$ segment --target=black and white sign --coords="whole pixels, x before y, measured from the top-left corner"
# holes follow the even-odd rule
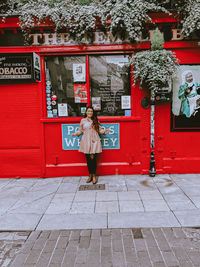
[[[40,57],[34,53],[26,53],[24,54],[0,54],[0,83],[4,83],[23,82],[32,82],[36,80],[38,80],[39,81],[41,76],[40,71]]]

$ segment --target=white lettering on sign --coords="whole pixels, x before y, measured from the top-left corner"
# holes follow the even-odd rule
[[[66,150],[78,150],[82,137],[83,136],[77,136],[71,137],[72,133],[78,132],[79,126],[78,124],[65,124],[63,125],[62,126],[62,137],[63,149]],[[102,125],[102,129],[109,129],[110,131],[111,132],[104,134],[106,135],[101,135],[101,140],[103,150],[104,149],[119,149],[120,147],[119,141],[120,143],[119,136],[119,124],[115,123],[107,123]]]
[[[68,133],[67,131],[67,134],[70,135],[72,134],[70,133],[74,131],[74,127],[72,126],[68,126],[67,129]]]
[[[117,138],[112,139],[114,138],[110,138],[110,139],[112,142],[113,147],[114,147],[117,140]]]
[[[1,57],[0,60],[1,61],[3,61],[7,59],[5,57]]]
[[[77,143],[79,144],[77,144],[79,148],[81,139],[77,139]]]
[[[14,67],[9,68],[5,67],[7,68],[0,68],[0,75],[4,75],[4,74],[8,75],[15,74],[13,75],[18,74],[27,74],[28,70],[26,67],[18,67],[12,68]]]
[[[40,34],[36,33],[34,34],[29,34],[29,37],[33,38],[32,39],[32,45],[38,46],[39,45],[51,46],[56,45],[70,45],[75,44],[73,39],[71,38],[69,33],[46,33]],[[100,32],[94,32],[94,39],[93,44],[117,44],[126,43],[130,43],[130,41],[127,34],[125,41],[121,39],[118,33],[116,35],[112,35],[114,34],[109,32],[108,33]],[[180,29],[172,29],[172,41],[175,40],[181,40],[183,39],[182,30]],[[155,31],[156,30],[149,30],[149,35],[148,37],[144,39],[140,36],[139,41],[140,42],[150,41]],[[88,44],[91,42],[85,36],[84,38],[81,42],[84,44]]]
[[[106,146],[104,147],[109,146],[109,139],[108,138],[104,138],[103,141],[103,145]]]
[[[72,148],[75,144],[75,140],[77,140],[75,138],[71,139],[64,138],[67,146],[68,147],[72,146]]]
[[[114,126],[111,126],[109,127],[110,131],[109,133],[112,134],[110,135],[114,134]]]

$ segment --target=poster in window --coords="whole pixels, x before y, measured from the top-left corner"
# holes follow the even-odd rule
[[[87,103],[87,88],[86,84],[74,84],[74,99],[75,103]]]
[[[176,77],[173,81],[173,89],[172,110],[172,130],[177,131],[191,130],[200,129],[200,65],[181,65],[177,73]]]
[[[92,105],[95,111],[96,110],[101,110],[101,97],[92,97]]]
[[[86,82],[86,70],[85,63],[80,63],[82,64],[73,64],[73,78],[74,82]]]
[[[35,53],[33,53],[33,57],[34,73],[34,79],[40,81],[41,79],[41,71],[40,60],[40,56]]]
[[[121,108],[124,109],[131,109],[131,97],[129,96],[123,96],[125,95],[121,96]]]
[[[68,115],[68,108],[66,103],[62,103],[58,104],[58,113],[59,117],[67,117]]]

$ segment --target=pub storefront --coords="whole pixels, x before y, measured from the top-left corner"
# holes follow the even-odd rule
[[[18,25],[18,18],[12,17],[0,22],[0,86],[2,102],[1,114],[0,165],[0,177],[43,177],[82,176],[87,175],[87,167],[84,156],[78,152],[81,137],[70,137],[77,130],[81,119],[85,113],[86,106],[92,105],[96,111],[102,126],[111,129],[109,133],[101,137],[102,141],[103,151],[100,156],[97,171],[97,175],[144,174],[149,174],[150,152],[150,109],[141,105],[143,97],[148,97],[146,92],[134,84],[129,59],[138,51],[150,48],[150,39],[155,29],[149,27],[148,34],[136,43],[130,43],[128,38],[122,39],[118,36],[99,31],[95,32],[92,44],[86,40],[80,46],[71,40],[67,32],[55,33],[52,25],[43,25],[29,33],[29,41],[25,41]],[[198,145],[200,144],[199,132],[200,126],[198,103],[198,87],[200,83],[199,67],[200,57],[199,40],[183,40],[180,29],[176,28],[176,20],[169,16],[162,14],[155,21],[164,33],[166,41],[165,48],[175,52],[180,64],[180,68],[176,78],[172,83],[172,102],[158,102],[155,107],[155,161],[157,173],[195,173],[200,172]],[[184,113],[180,96],[180,89],[187,83],[188,73],[192,73],[192,79],[195,83],[197,93],[196,98],[191,100],[189,113]]]

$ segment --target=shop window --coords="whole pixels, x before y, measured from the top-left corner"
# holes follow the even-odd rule
[[[63,117],[68,116],[73,117],[82,116],[81,113],[87,104],[87,90],[85,93],[82,103],[81,100],[78,104],[78,91],[76,96],[77,83],[82,85],[86,87],[86,77],[85,64],[86,60],[85,56],[50,56],[46,58],[46,89],[47,111],[47,117]],[[78,81],[76,77],[80,77],[81,81]]]
[[[49,56],[45,58],[46,76],[46,90],[47,112],[47,117],[76,117],[83,116],[87,105],[91,104],[98,113],[98,116],[131,116],[131,88],[130,69],[128,65],[129,59],[129,55],[99,55],[95,56],[90,56],[86,58],[86,56]]]
[[[98,112],[99,116],[131,116],[131,101],[130,70],[128,65],[129,59],[129,55],[109,55],[103,56],[90,56],[89,61],[90,80],[91,98],[91,102],[93,106]]]

